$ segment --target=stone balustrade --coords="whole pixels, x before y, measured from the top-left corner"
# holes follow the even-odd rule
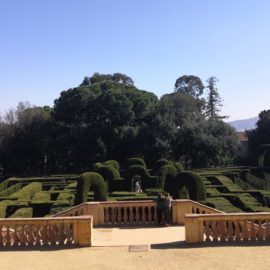
[[[186,243],[201,243],[206,242],[219,243],[246,242],[257,241],[264,242],[270,240],[270,213],[237,213],[233,214],[207,214],[203,215],[199,214],[187,214],[186,217],[185,229],[186,235]]]
[[[191,200],[174,200],[172,203],[172,212],[173,224],[184,225],[185,223],[185,215],[188,214],[215,214],[219,213],[220,214],[224,214],[224,212],[218,210],[207,206],[196,202]]]
[[[156,202],[153,200],[143,200],[141,201],[131,201],[99,202],[90,202],[84,203],[57,214],[53,216],[68,216],[89,215],[93,215],[93,225],[109,225],[113,226],[126,225],[152,225],[157,223]],[[185,214],[190,214],[194,213],[201,214],[220,213],[223,214],[223,212],[191,200],[174,200],[172,203],[172,222],[176,225],[185,225]]]
[[[58,246],[62,245],[67,246],[71,245],[80,246],[91,246],[92,242],[92,226],[93,216],[80,216],[78,217],[67,217],[33,218],[23,218],[0,219],[0,247],[36,246]]]
[[[131,225],[129,224],[138,225],[152,225],[157,222],[156,203],[153,201],[128,201],[126,202],[110,202],[100,203],[99,216],[99,223],[102,225]]]

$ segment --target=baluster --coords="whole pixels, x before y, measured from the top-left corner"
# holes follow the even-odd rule
[[[13,239],[13,246],[18,246],[19,240],[17,233],[17,225],[14,226]]]
[[[133,207],[128,208],[130,209],[130,224],[133,224],[134,222],[135,214],[134,216],[134,211]]]
[[[42,230],[43,228],[42,233],[43,246],[44,245],[48,245],[48,239],[47,226],[48,225],[44,224]]]
[[[234,222],[235,226],[235,241],[240,241],[241,239],[240,235],[240,231],[238,221],[236,221]]]
[[[233,229],[233,222],[232,221],[228,221],[229,225],[228,230],[228,239],[229,241],[233,241],[234,240]]]
[[[135,220],[136,218],[135,223],[138,224],[139,224],[140,220],[139,207],[135,207],[136,211],[136,216]]]
[[[28,237],[28,245],[34,245],[35,237],[34,239],[33,230],[33,226],[35,226],[31,224],[29,225],[28,226],[28,234],[29,232]]]
[[[145,223],[150,224],[150,207],[146,206],[145,209]]]
[[[11,241],[10,228],[8,224],[6,227],[6,238],[5,236],[6,241],[5,246],[11,246]]]
[[[248,223],[247,221],[243,221],[241,224],[242,230],[242,240],[244,241],[248,241],[249,239],[249,235],[248,230],[247,226],[248,228]]]
[[[123,223],[126,224],[128,223],[128,217],[127,212],[128,208],[127,207],[123,207]]]
[[[220,241],[225,242],[227,237],[227,234],[226,221],[220,221]]]
[[[68,223],[69,224],[65,224],[66,226],[66,235],[67,239],[66,244],[69,245],[73,242],[71,241],[72,235],[72,231],[70,226],[72,225]]]
[[[36,237],[35,241],[35,245],[39,246],[40,244],[41,246],[41,240],[40,242],[41,238],[40,234],[41,232],[40,231],[41,227],[40,224],[37,224],[36,226],[36,230],[35,239]]]
[[[117,223],[120,224],[122,223],[122,216],[121,207],[118,207],[117,210]]]
[[[52,245],[55,245],[56,243],[56,231],[55,224],[51,224],[50,227],[50,241]]]
[[[218,229],[217,222],[215,221],[212,222],[213,234],[213,241],[216,242],[218,241]]]
[[[210,223],[207,221],[205,221],[205,242],[210,242],[211,241],[210,238]]]
[[[25,231],[25,225],[22,225],[21,228],[20,241],[20,245],[22,246],[26,246],[27,244],[27,237]]]
[[[112,225],[115,225],[116,221],[116,208],[112,208],[114,207],[110,208],[112,209],[111,213],[111,217]]]
[[[146,207],[144,206],[140,209],[142,209],[141,218],[142,225],[143,224],[147,223],[146,222]]]
[[[251,240],[254,241],[256,240],[256,233],[253,219],[251,222]]]
[[[263,241],[264,239],[264,230],[262,226],[262,222],[263,221],[259,220],[258,225],[258,240]]]
[[[129,225],[131,222],[131,212],[130,207],[126,207],[127,222]]]
[[[63,245],[65,241],[64,226],[64,225],[65,224],[62,223],[58,224],[58,230],[59,234],[58,232],[58,237],[59,245]]]
[[[108,208],[104,207],[103,209],[104,217],[104,224],[106,224],[110,221],[109,220]]]

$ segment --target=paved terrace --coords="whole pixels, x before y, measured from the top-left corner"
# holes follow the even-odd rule
[[[133,227],[113,228],[98,228],[94,229],[94,233],[93,246],[88,248],[73,248],[59,249],[50,247],[44,248],[40,247],[29,250],[29,248],[21,249],[0,250],[0,255],[1,269],[10,270],[80,270],[97,269],[124,270],[128,269],[135,270],[154,269],[159,270],[168,269],[172,270],[176,269],[180,270],[190,269],[194,270],[199,269],[269,269],[270,265],[270,246],[211,246],[188,245],[184,244],[184,227],[180,226],[172,226],[174,227],[131,228]],[[143,247],[134,246],[132,250],[131,245],[146,245]]]

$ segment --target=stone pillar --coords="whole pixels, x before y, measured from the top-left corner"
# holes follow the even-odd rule
[[[187,216],[186,218],[185,227],[185,237],[186,243],[190,244],[201,243],[204,241],[203,226],[203,221],[199,220],[199,218],[191,217]]]
[[[185,214],[191,214],[192,212],[192,204],[190,200],[174,200],[172,204],[172,214],[173,224],[178,225],[184,225],[185,223]]]
[[[92,215],[93,217],[93,225],[99,225],[101,224],[100,220],[99,207],[99,202],[88,202],[87,204],[87,208],[86,215]]]
[[[82,216],[77,219],[77,236],[78,234],[77,242],[78,240],[77,244],[81,247],[85,247],[90,246],[92,245],[93,237],[93,217],[91,216]],[[76,241],[75,242],[76,244]]]

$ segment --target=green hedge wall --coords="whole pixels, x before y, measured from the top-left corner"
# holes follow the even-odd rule
[[[109,192],[110,191],[112,191],[111,185],[112,187],[112,183],[115,179],[119,179],[120,178],[120,174],[118,170],[116,170],[113,166],[109,165],[104,165],[97,170],[97,171],[104,179],[107,183]]]
[[[15,211],[15,213],[8,217],[11,218],[29,218],[33,217],[33,209],[31,207],[27,207],[25,208],[21,208]]]
[[[14,193],[7,198],[11,199],[15,199],[19,200],[30,201],[32,197],[33,197],[35,193],[42,191],[42,184],[38,182],[33,182],[35,183],[31,183],[24,187],[20,190]]]
[[[139,165],[146,168],[146,166],[145,161],[141,158],[129,158],[128,161],[128,167],[135,165]]]
[[[106,201],[107,199],[106,185],[105,184],[104,179],[100,174],[93,172],[87,172],[85,173],[84,173],[79,177],[77,187],[75,199],[75,203],[76,205],[87,201],[87,195],[90,188],[90,187],[94,189],[94,200],[97,201]]]
[[[120,170],[120,166],[118,162],[115,160],[108,160],[104,162],[103,161],[103,165],[109,165],[113,167],[118,171]]]
[[[174,178],[177,174],[178,171],[177,170],[175,166],[171,165],[162,165],[164,166],[160,167],[157,173],[158,179],[159,177],[159,187],[163,188],[168,189],[168,185],[172,182]],[[165,188],[165,184],[167,185]]]
[[[181,190],[185,187],[188,191],[189,197],[191,200],[198,201],[205,201],[206,199],[206,193],[205,186],[204,186],[202,178],[196,173],[188,171],[184,171],[176,175],[171,184],[167,190],[165,189],[168,192],[175,198],[179,198],[179,191]]]

